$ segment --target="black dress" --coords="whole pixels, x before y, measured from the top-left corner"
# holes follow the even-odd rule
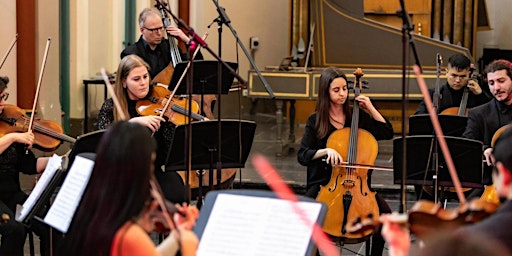
[[[166,199],[174,203],[181,203],[187,201],[184,183],[181,177],[175,172],[166,172],[164,166],[173,140],[175,125],[169,122],[161,123],[160,129],[154,134],[154,136],[157,142],[157,154],[155,162],[155,175],[161,187]],[[99,112],[98,119],[98,129],[106,129],[114,120],[114,107],[113,100],[109,97],[103,104]],[[131,118],[140,116],[136,111],[136,105],[137,101],[131,100],[127,98],[129,113]]]

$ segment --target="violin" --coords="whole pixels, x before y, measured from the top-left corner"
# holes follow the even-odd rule
[[[163,115],[168,118],[168,120],[177,125],[181,125],[189,123],[188,117],[190,112],[188,109],[189,104],[188,99],[180,99],[172,96],[172,92],[166,89],[164,86],[153,86],[151,95],[141,100],[137,101],[136,105],[136,109],[139,114],[144,116],[155,115]],[[204,116],[199,115],[199,106],[196,101],[192,100],[192,111],[190,114],[193,120],[205,120]],[[164,108],[168,101],[171,101],[168,108],[164,109]]]
[[[153,221],[154,226],[154,230],[159,233],[168,234],[172,230],[176,230],[179,235],[179,230],[177,226],[178,223],[181,227],[189,230],[192,229],[199,214],[198,209],[194,206],[188,206],[186,203],[182,206],[176,205],[170,202],[164,198],[160,187],[154,177],[150,181],[150,193],[154,201],[156,201],[159,207],[154,209],[150,212],[150,216]],[[173,218],[175,214],[179,214],[179,218],[177,224],[175,222]]]
[[[64,141],[72,143],[75,143],[76,139],[64,134],[61,126],[56,122],[49,120],[43,120],[39,119],[34,121],[33,128],[34,138],[34,144],[44,151],[53,151]],[[3,111],[0,115],[0,136],[13,132],[27,132],[30,120],[23,109],[13,105],[7,104],[4,107]]]
[[[420,200],[413,205],[407,214],[402,214],[394,213],[387,216],[389,220],[402,226],[407,226],[412,233],[419,237],[426,237],[440,230],[453,230],[461,226],[478,222],[486,218],[496,211],[498,205],[476,198],[469,202],[460,205],[454,209],[445,209],[439,204],[425,200]],[[364,233],[378,229],[382,223],[382,218],[373,219],[373,216],[361,216],[346,225],[348,232],[355,234]]]

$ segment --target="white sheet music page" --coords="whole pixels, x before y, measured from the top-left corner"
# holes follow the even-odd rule
[[[54,154],[49,160],[46,167],[44,171],[40,177],[34,188],[27,199],[24,203],[19,213],[16,217],[16,221],[20,222],[24,221],[26,217],[30,212],[37,201],[39,199],[58,169],[61,168],[62,161],[62,157],[58,156],[59,155]]]
[[[274,198],[226,194],[219,194],[216,200],[200,241],[197,255],[221,256],[234,255],[272,255],[276,256],[305,255],[314,226],[307,226],[295,212],[292,206],[293,202]],[[297,202],[298,206],[302,209],[311,221],[309,223],[314,223],[320,214],[321,204],[317,202]]]
[[[65,234],[68,229],[77,207],[78,206],[84,191],[88,183],[94,165],[94,161],[84,158],[77,155],[56,198],[44,219],[44,222],[52,226]]]

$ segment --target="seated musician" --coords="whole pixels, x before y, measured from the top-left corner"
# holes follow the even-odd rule
[[[26,231],[24,224],[20,223],[15,220],[16,204],[22,205],[28,197],[21,189],[19,177],[19,173],[32,174],[37,174],[43,172],[49,159],[48,157],[42,157],[36,158],[30,149],[27,152],[27,148],[31,148],[34,142],[34,134],[31,132],[13,132],[5,134],[0,137],[0,213],[8,214],[9,218],[8,223],[0,224],[1,245],[0,243],[0,255],[24,255],[24,246],[26,235]],[[32,229],[40,238],[40,250],[42,255],[50,255],[50,233],[48,227],[39,222],[33,221]],[[5,116],[5,105],[9,94],[6,89],[9,81],[8,77],[0,77],[0,115]]]
[[[94,168],[87,186],[63,242],[58,255],[134,255],[176,255],[177,251],[181,248],[181,255],[195,255],[198,242],[197,238],[191,230],[198,215],[197,207],[184,205],[178,210],[186,215],[185,219],[177,213],[169,217],[174,218],[178,227],[178,231],[171,229],[169,236],[157,247],[148,235],[155,227],[155,216],[161,216],[157,201],[152,197],[150,181],[154,179],[154,163],[156,148],[156,143],[149,130],[140,124],[127,121],[120,121],[113,124],[104,134],[98,146]]]
[[[484,185],[488,185],[492,184],[491,177],[491,162],[490,158],[492,151],[491,144],[493,136],[499,128],[512,122],[512,63],[506,60],[495,60],[486,67],[486,73],[489,88],[494,98],[486,104],[470,109],[468,116],[468,123],[463,135],[463,137],[480,141],[484,143],[484,155],[486,162],[484,166],[483,181]]]
[[[161,186],[165,196],[169,201],[177,203],[186,201],[185,188],[184,183],[180,176],[175,172],[166,172],[162,169],[167,157],[167,153],[172,142],[174,131],[174,124],[167,122],[161,116],[142,116],[137,112],[136,107],[137,101],[150,95],[153,87],[149,82],[149,67],[146,62],[136,55],[128,55],[121,60],[118,68],[114,90],[126,117],[130,118],[130,122],[136,122],[146,127],[150,130],[155,133],[158,145],[157,157],[155,161],[155,175]],[[115,121],[122,120],[121,116],[114,107],[113,99],[109,98],[103,104],[99,112],[98,119],[98,129],[106,129],[109,125]]]
[[[446,69],[446,82],[440,89],[440,94],[438,112],[440,113],[449,108],[455,107],[459,107],[461,102],[464,87],[467,86],[469,90],[468,98],[466,108],[472,108],[478,106],[487,102],[493,98],[484,88],[481,88],[477,80],[470,78],[470,68],[471,62],[469,58],[462,54],[453,54],[448,60],[448,65]],[[425,104],[425,101],[422,101],[417,108],[415,114],[429,114]],[[433,98],[434,90],[430,89],[429,91],[431,99]]]
[[[502,247],[508,252],[497,254],[493,254],[491,250],[497,249],[491,247],[483,254],[478,255],[512,255],[512,245],[509,238],[512,237],[512,152],[510,149],[512,146],[512,128],[508,128],[500,136],[495,145],[495,149],[489,156],[490,161],[496,164],[492,174],[492,178],[498,194],[505,200],[497,210],[487,218],[474,224],[469,224],[453,231],[444,231],[447,232],[455,232],[449,236],[469,236],[472,234],[477,234],[484,238],[479,241],[483,244],[493,241],[497,243],[496,247]],[[390,246],[390,255],[408,255],[409,248],[411,247],[410,241],[409,232],[398,224],[391,221],[385,214],[381,219],[383,220],[383,227],[382,232],[384,237]],[[457,245],[453,245],[452,250],[456,250]],[[470,255],[477,255],[474,250]],[[428,254],[419,254],[423,256]],[[430,244],[431,247],[436,245]]]
[[[161,14],[156,8],[145,8],[139,15],[139,24],[141,35],[140,39],[136,43],[125,48],[121,53],[121,59],[128,55],[133,54],[137,55],[149,64],[150,70],[149,72],[151,79],[155,79],[158,74],[167,67],[172,60],[171,55],[171,46],[168,40],[164,40],[164,30],[169,34],[180,39],[183,42],[188,43],[189,39],[182,30],[174,26],[164,27]],[[183,60],[187,60],[186,53],[181,52],[180,58]],[[201,53],[199,52],[195,59],[203,59]]]
[[[306,196],[316,198],[320,190],[320,186],[326,185],[330,179],[333,165],[338,165],[344,160],[336,150],[331,148],[327,148],[327,141],[329,137],[334,131],[347,127],[351,127],[352,115],[349,105],[349,95],[346,76],[340,69],[333,67],[329,67],[323,70],[320,78],[318,98],[316,104],[315,112],[308,118],[303,136],[298,153],[298,162],[302,165],[307,166],[307,189]],[[393,129],[391,123],[379,113],[379,112],[373,105],[368,97],[360,95],[357,98],[359,105],[366,111],[360,110],[360,122],[359,127],[368,131],[378,140],[385,139],[391,139],[393,136]],[[382,255],[382,251],[384,246],[384,242],[378,231],[372,240],[372,255]],[[389,205],[379,196],[377,196],[377,202],[380,212],[390,212]]]
[[[471,72],[470,73],[471,60],[463,54],[458,53],[449,57],[448,61],[448,65],[446,69],[446,82],[440,89],[440,97],[438,103],[438,113],[442,114],[450,109],[456,108],[458,109],[461,105],[465,85],[469,90],[466,107],[468,109],[484,104],[493,98],[485,87],[481,87],[476,79],[469,77]],[[425,187],[423,191],[421,186],[415,185],[416,194],[418,199],[434,200],[432,189],[432,187]],[[415,114],[429,114],[425,104],[423,99],[416,110]],[[479,190],[468,190],[465,194],[473,196],[472,194],[477,195],[482,192]],[[444,195],[447,197],[451,197],[454,193],[450,190],[446,190]],[[434,90],[430,88],[429,92],[431,98],[433,98]],[[457,114],[457,110],[453,113]]]

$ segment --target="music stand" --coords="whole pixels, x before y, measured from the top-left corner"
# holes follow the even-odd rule
[[[216,255],[239,255],[242,250],[258,249],[262,251],[271,252],[277,255],[315,255],[315,245],[311,237],[313,227],[303,229],[304,225],[293,209],[290,204],[296,204],[307,212],[311,221],[321,226],[324,221],[327,209],[326,205],[313,199],[298,195],[299,202],[291,202],[278,198],[274,192],[253,190],[231,190],[227,191],[213,191],[207,194],[204,207],[201,211],[194,230],[200,242],[198,253],[209,252]],[[247,204],[247,207],[240,207],[240,203]],[[229,241],[231,245],[227,245],[225,241]]]
[[[210,186],[212,186],[213,167],[219,162],[218,149],[218,138],[211,135],[217,133],[219,125],[217,120],[195,122],[188,125],[180,125],[176,127],[173,141],[167,157],[166,166],[166,171],[180,171],[187,170],[187,166],[184,149],[186,144],[186,132],[191,124],[192,136],[192,141],[191,146],[192,156],[190,169],[195,170],[210,170]],[[221,157],[220,161],[222,168],[243,168],[248,157],[252,144],[256,127],[256,123],[252,121],[226,120],[221,120],[222,132]],[[199,184],[199,202],[201,202],[202,195],[201,184]],[[199,181],[202,181],[202,172],[200,172]],[[219,181],[221,175],[216,175]],[[202,203],[198,203],[200,207]]]
[[[444,135],[447,136],[462,137],[467,124],[467,117],[463,116],[451,115],[438,115],[439,122],[441,126]],[[430,117],[428,114],[421,114],[419,115],[414,115],[409,118],[409,135],[430,135],[434,134],[434,132]]]
[[[223,168],[243,168],[248,157],[252,144],[256,127],[256,123],[252,121],[226,120],[222,120],[222,158],[221,160]],[[212,135],[217,128],[218,120],[211,120],[191,123],[193,136],[192,139],[192,164],[191,169],[208,169],[214,166],[218,159],[217,155],[213,153],[216,149],[218,144],[217,137]],[[185,170],[187,167],[184,158],[185,132],[188,125],[180,125],[176,127],[175,134],[166,162],[166,170],[171,171],[178,171]]]
[[[218,94],[218,69],[219,65],[217,61],[199,60],[195,60],[193,64],[194,66],[194,73],[192,94]],[[222,67],[222,85],[221,94],[228,94],[235,77],[223,64]],[[168,89],[173,91],[186,68],[189,62],[181,62],[176,65]],[[179,86],[176,91],[175,95],[187,95],[187,86]],[[226,62],[233,70],[237,69],[238,63]]]
[[[77,155],[81,153],[95,153],[100,140],[105,131],[106,130],[97,130],[99,131],[94,131],[89,133],[78,136],[73,146],[68,158],[69,159],[67,167],[68,169],[71,167],[76,156]]]
[[[483,146],[480,141],[457,137],[445,136],[446,141],[459,178],[463,187],[472,188],[482,188],[482,176],[483,160],[482,162]],[[434,161],[430,161],[431,153],[431,145],[435,138],[431,135],[420,135],[416,136],[408,136],[406,139],[408,152],[407,157],[406,185],[434,185],[434,178],[435,173],[430,166]],[[393,140],[393,166],[394,170],[393,179],[395,184],[400,184],[402,179],[402,144],[403,139],[400,137]],[[445,187],[453,187],[453,183],[443,155],[439,153],[438,186]],[[439,147],[438,152],[442,152]],[[427,175],[424,174],[427,170]]]

